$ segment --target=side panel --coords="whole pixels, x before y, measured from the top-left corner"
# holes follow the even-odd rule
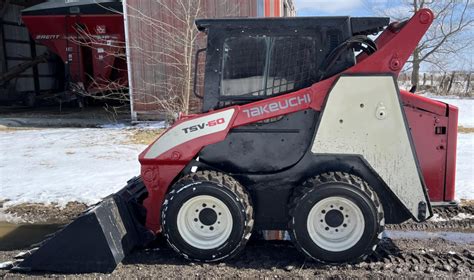
[[[415,108],[404,106],[413,141],[415,145],[417,155],[424,178],[429,196],[431,202],[440,202],[444,200],[445,188],[446,161],[447,147],[447,134],[446,129],[448,125],[448,118]]]
[[[417,154],[427,187],[427,189],[431,202],[442,203],[453,203],[455,198],[456,141],[457,143],[458,109],[454,106],[405,91],[400,89],[401,96],[416,149]]]
[[[416,158],[402,107],[400,102],[396,84],[392,76],[341,76],[329,94],[311,150],[314,154],[345,154],[362,155],[367,162],[379,175],[390,189],[410,212],[416,220],[423,220],[427,217],[422,213],[430,213],[429,201],[425,193],[425,185]]]
[[[231,129],[225,140],[208,146],[204,147],[199,154],[199,161],[213,166],[224,172],[233,173],[261,173],[276,172],[289,167],[297,163],[304,155],[311,145],[314,133],[314,120],[317,119],[317,113],[312,110],[304,110],[276,118],[272,121],[268,122],[262,122]]]
[[[448,105],[448,116],[449,120],[448,127],[447,154],[446,169],[446,176],[445,193],[444,200],[449,202],[450,201],[454,201],[455,197],[456,156],[457,147],[458,113],[458,108],[452,105]]]

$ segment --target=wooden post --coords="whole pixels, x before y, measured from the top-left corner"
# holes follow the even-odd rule
[[[427,85],[426,84],[426,73],[423,73],[423,86]]]
[[[4,30],[3,21],[3,17],[0,17],[0,73],[3,73],[8,71],[7,57],[6,52],[6,46],[4,36]]]
[[[447,91],[447,93],[449,93],[452,87],[453,81],[454,81],[455,73],[457,72],[453,71],[451,77],[451,79],[450,79]]]
[[[465,95],[467,96],[469,95],[469,91],[471,79],[472,72],[469,72],[466,77],[466,84]]]
[[[446,76],[446,72],[444,72],[440,82],[438,86],[438,92],[442,94],[444,94],[445,88],[445,82]]]
[[[433,76],[435,75],[431,74],[431,87],[434,87],[434,80]]]

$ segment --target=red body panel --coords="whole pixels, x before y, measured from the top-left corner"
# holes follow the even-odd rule
[[[121,14],[105,15],[23,15],[22,19],[34,40],[46,46],[53,52],[59,56],[69,68],[71,82],[82,83],[87,91],[91,93],[106,90],[112,83],[114,87],[122,87],[127,85],[127,74],[126,63],[124,59],[125,46],[123,18]],[[78,23],[82,28],[78,29]],[[114,69],[116,73],[112,74]]]
[[[455,198],[455,179],[456,161],[457,141],[458,119],[458,108],[452,105],[448,105],[447,113],[449,118],[447,132],[448,132],[447,147],[446,170],[446,179],[444,201],[453,201]]]
[[[456,155],[457,129],[457,113],[458,111],[456,107],[402,90],[401,93],[406,115],[411,131],[416,150],[417,155],[426,185],[431,202],[449,202],[454,200]]]
[[[144,203],[147,209],[147,227],[156,232],[160,230],[160,210],[165,195],[169,187],[183,169],[199,152],[204,146],[222,141],[226,136],[231,128],[310,108],[317,111],[322,110],[324,102],[335,80],[342,74],[391,74],[396,77],[415,47],[430,25],[433,19],[433,15],[431,11],[424,9],[417,12],[408,22],[398,29],[394,27],[386,29],[379,38],[378,43],[378,51],[367,57],[360,57],[356,65],[339,74],[301,90],[283,95],[240,106],[233,106],[199,115],[185,117],[176,122],[171,129],[184,122],[200,117],[212,114],[216,114],[226,110],[235,109],[233,116],[225,130],[200,137],[176,146],[154,158],[148,159],[145,156],[154,143],[141,153],[139,157],[142,167],[141,173],[145,184],[149,192],[149,196]],[[430,195],[434,201],[442,200],[444,195],[443,172],[454,172],[453,165],[448,168],[443,164],[446,160],[446,145],[448,145],[448,156],[450,148],[454,148],[451,138],[456,136],[450,133],[449,136],[434,134],[434,124],[455,126],[457,122],[446,116],[446,104],[419,97],[403,91],[401,95],[405,108],[410,127],[414,130],[413,137],[425,179],[429,185]],[[288,106],[283,109],[273,110],[278,102],[287,103],[293,102],[293,106]],[[253,109],[265,107],[255,114],[248,113]],[[434,153],[433,148],[444,146]],[[294,101],[307,97],[303,102]]]
[[[434,114],[410,107],[405,107],[405,113],[408,120],[419,163],[422,170],[423,175],[427,188],[428,193],[431,201],[443,201],[444,195],[444,180],[446,168],[446,143],[447,138],[446,134],[442,135],[435,135],[434,125],[439,125],[446,126],[448,119],[445,117],[441,117]]]
[[[420,109],[441,116],[446,116],[447,112],[447,104],[428,98],[418,95],[412,93],[404,90],[400,90],[400,92],[404,105]]]

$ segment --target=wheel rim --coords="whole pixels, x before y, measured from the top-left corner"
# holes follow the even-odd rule
[[[356,245],[361,238],[363,234],[365,226],[365,222],[363,214],[361,210],[355,203],[348,199],[343,197],[336,196],[323,199],[315,204],[310,211],[307,220],[307,229],[310,237],[316,245],[323,249],[334,252],[338,252],[346,250]]]
[[[218,247],[227,241],[232,231],[233,223],[231,212],[225,203],[219,199],[215,197],[207,195],[200,195],[190,199],[183,204],[178,213],[177,220],[178,231],[185,242],[194,247],[201,249],[213,249]]]

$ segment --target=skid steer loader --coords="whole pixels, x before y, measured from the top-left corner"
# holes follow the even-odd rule
[[[85,212],[77,219],[36,248],[25,253],[14,268],[18,270],[47,270],[67,272],[112,271],[128,252],[135,247],[144,246],[158,234],[162,234],[173,249],[185,258],[193,261],[214,262],[234,256],[242,250],[253,231],[272,230],[287,231],[296,247],[309,258],[328,263],[357,262],[373,252],[381,238],[385,223],[401,223],[409,219],[421,222],[433,216],[430,200],[439,204],[453,202],[458,108],[398,89],[396,77],[431,23],[434,17],[430,10],[421,9],[405,22],[389,24],[389,18],[325,17],[255,19],[209,19],[196,21],[197,28],[207,34],[207,49],[198,51],[196,61],[205,53],[205,81],[202,95],[196,90],[195,94],[202,99],[202,114],[182,116],[155,141],[140,154],[141,176],[130,180],[125,188]],[[367,36],[383,31],[374,42]]]

